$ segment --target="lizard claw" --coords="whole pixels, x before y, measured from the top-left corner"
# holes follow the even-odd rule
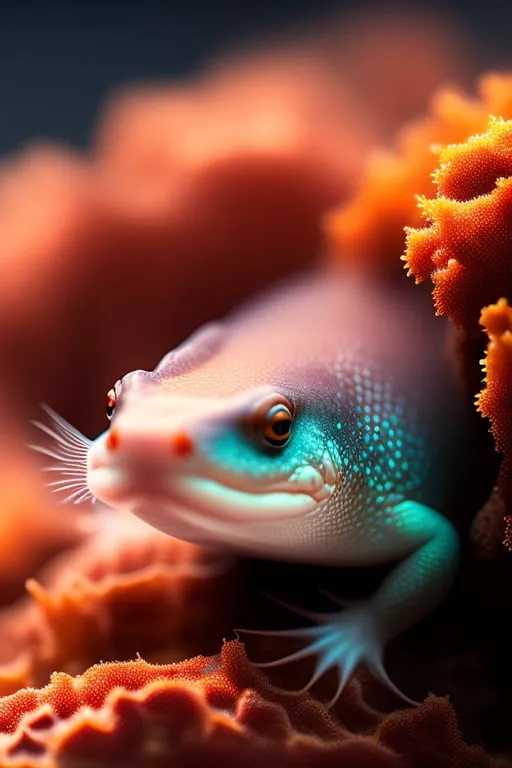
[[[346,608],[354,607],[355,605],[359,604],[359,600],[340,597],[324,589],[318,589],[318,591],[321,595],[325,597],[335,604],[341,607]]]
[[[321,623],[331,615],[328,613],[309,611],[293,604],[287,602],[270,594],[265,592],[264,595],[269,599],[278,605],[294,613],[317,623]]]
[[[307,637],[311,641],[303,648],[282,658],[255,665],[264,668],[269,668],[299,660],[312,655],[317,657],[314,673],[309,681],[300,692],[308,691],[329,668],[336,667],[339,672],[338,686],[327,706],[332,707],[341,695],[348,681],[360,663],[365,663],[374,675],[393,691],[398,696],[411,705],[417,704],[399,689],[390,679],[384,667],[382,659],[384,640],[380,635],[368,603],[362,602],[339,613],[319,614],[300,609],[296,612],[316,622],[318,626],[297,629],[274,631],[248,631],[253,634],[293,637]],[[291,606],[283,601],[272,598],[275,602],[295,611],[295,606]]]

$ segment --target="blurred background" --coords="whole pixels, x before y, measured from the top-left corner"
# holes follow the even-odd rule
[[[512,10],[496,0],[484,3],[464,0],[445,0],[409,3],[400,6],[387,3],[346,0],[259,0],[211,2],[207,0],[132,0],[103,2],[99,0],[2,0],[0,6],[0,155],[9,152],[33,137],[59,138],[75,145],[86,144],[100,104],[115,88],[132,81],[188,75],[230,48],[242,49],[266,35],[290,37],[297,28],[309,27],[334,14],[342,20],[354,14],[412,13],[438,13],[474,43],[474,54],[489,68],[508,64]]]
[[[364,183],[364,172],[375,148],[391,148],[403,126],[429,112],[432,96],[442,84],[473,97],[480,72],[510,67],[508,30],[512,12],[494,1],[479,5],[461,1],[393,4],[334,0],[263,0],[256,2],[164,1],[0,0],[0,393],[0,411],[8,404],[1,431],[11,422],[15,432],[25,431],[40,402],[48,402],[85,433],[93,434],[104,428],[103,395],[114,381],[132,368],[152,368],[159,358],[203,322],[220,316],[268,284],[316,262],[328,249],[324,215],[344,205]],[[386,245],[394,256],[402,251],[404,217],[400,210],[381,239],[372,240],[367,250],[380,254]]]
[[[442,84],[474,95],[476,78],[482,71],[509,68],[509,11],[491,0],[485,6],[459,1],[397,4],[327,0],[263,0],[256,2],[164,1],[2,0],[0,4],[0,329],[0,389],[10,417],[1,419],[3,433],[10,420],[15,432],[23,431],[41,402],[47,402],[89,435],[104,428],[103,395],[114,380],[133,368],[153,368],[159,357],[206,320],[219,317],[266,285],[317,261],[327,249],[323,215],[345,204],[363,183],[365,167],[375,148],[392,146],[399,129],[428,112],[432,96]],[[403,248],[403,216],[400,212],[385,240],[394,254]],[[377,239],[368,249],[380,252],[383,244]]]

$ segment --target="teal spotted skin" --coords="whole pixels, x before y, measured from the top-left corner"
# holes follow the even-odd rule
[[[117,403],[111,426],[87,449],[87,487],[97,500],[130,511],[168,534],[213,548],[290,561],[361,567],[382,563],[396,563],[377,591],[364,602],[322,615],[296,609],[316,624],[303,629],[268,633],[303,636],[308,642],[301,651],[267,665],[282,663],[312,654],[318,659],[311,685],[331,666],[339,668],[339,684],[332,701],[337,699],[357,665],[362,662],[404,698],[384,671],[383,656],[387,642],[431,611],[450,587],[458,562],[458,535],[446,515],[464,445],[462,396],[449,352],[446,324],[432,316],[430,304],[404,286],[385,285],[355,274],[327,270],[276,290],[218,324],[206,327],[178,349],[166,355],[154,371],[135,371],[124,376],[116,391]],[[291,405],[291,430],[287,442],[280,446],[268,444],[256,416],[269,399]]]

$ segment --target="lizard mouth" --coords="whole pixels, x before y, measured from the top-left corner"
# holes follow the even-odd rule
[[[145,509],[150,506],[167,507],[167,524],[174,516],[185,517],[192,512],[197,517],[240,524],[247,523],[281,521],[299,518],[313,511],[331,492],[326,490],[321,494],[317,492],[279,483],[266,488],[262,486],[246,489],[229,485],[222,479],[191,474],[181,475],[172,475],[165,481],[161,476],[159,484],[152,482],[147,487],[131,482],[129,476],[118,467],[96,464],[89,474],[89,487],[97,498],[112,507],[132,509],[134,500],[138,507],[142,499],[146,498]]]
[[[300,518],[316,509],[320,502],[307,492],[281,491],[277,490],[245,491],[228,486],[214,479],[202,477],[184,477],[172,482],[170,489],[173,500],[181,506],[192,509],[202,515],[222,520],[240,523],[273,522]]]
[[[262,552],[261,541],[255,549],[254,542],[258,540],[258,530],[266,531],[266,526],[295,520],[320,511],[329,497],[319,501],[307,492],[263,490],[259,491],[244,491],[229,487],[216,480],[190,476],[170,481],[167,494],[134,498],[127,508],[131,512],[151,525],[174,537],[207,547],[213,545],[221,548],[243,550],[249,553]],[[272,552],[271,544],[262,548]]]
[[[285,521],[300,518],[318,509],[331,495],[339,478],[333,458],[326,449],[321,462],[299,464],[290,474],[261,479],[233,476],[229,473],[211,465],[203,466],[201,472],[172,477],[168,484],[169,493],[176,502],[199,513],[216,519],[240,523],[269,522]]]
[[[191,509],[204,516],[228,522],[245,523],[286,521],[301,518],[319,508],[331,495],[339,478],[332,458],[326,450],[320,465],[304,464],[297,467],[290,475],[259,481],[233,477],[217,468],[207,467],[203,474],[186,474],[169,480],[168,489],[172,499],[182,506]]]

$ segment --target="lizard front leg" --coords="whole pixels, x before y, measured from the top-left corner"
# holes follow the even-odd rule
[[[383,664],[384,648],[390,640],[434,609],[451,585],[457,567],[459,544],[457,533],[449,521],[434,510],[415,501],[405,500],[395,505],[391,517],[392,523],[386,526],[385,536],[388,545],[392,536],[401,549],[405,540],[410,544],[410,553],[393,569],[373,595],[338,612],[316,613],[293,608],[297,612],[316,622],[317,626],[291,630],[268,632],[250,631],[257,634],[307,637],[311,642],[305,648],[289,656],[258,665],[264,667],[270,667],[312,655],[318,656],[315,672],[306,689],[312,686],[325,671],[335,665],[339,670],[339,684],[330,704],[334,704],[357,665],[363,661],[378,678],[409,703],[415,703],[397,688],[389,678]]]

